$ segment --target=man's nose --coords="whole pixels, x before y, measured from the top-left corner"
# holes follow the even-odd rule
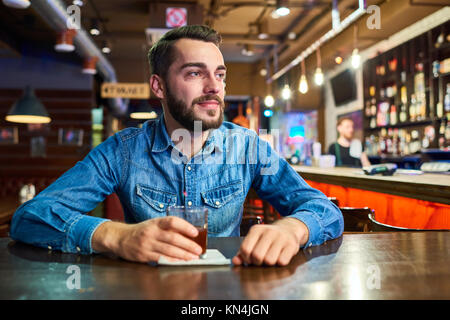
[[[223,84],[222,82],[216,79],[214,75],[209,75],[211,76],[206,77],[204,81],[204,93],[211,94],[218,94],[220,91]]]

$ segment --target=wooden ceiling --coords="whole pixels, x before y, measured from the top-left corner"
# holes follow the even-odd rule
[[[156,5],[168,5],[176,7],[196,4],[201,6],[202,22],[213,27],[223,35],[222,50],[226,63],[240,62],[257,63],[276,54],[281,67],[332,28],[331,10],[333,0],[289,0],[290,15],[274,19],[271,15],[276,7],[276,0],[188,0],[166,1],[134,0],[85,0],[81,10],[81,20],[83,28],[89,30],[92,18],[97,18],[101,20],[102,34],[93,38],[100,48],[104,40],[108,40],[112,46],[112,51],[107,57],[116,69],[119,81],[135,82],[148,80],[148,67],[146,57],[149,46],[145,31],[153,23],[152,9]],[[361,50],[385,38],[409,24],[427,15],[445,5],[449,1],[429,0],[422,0],[418,5],[416,0],[366,0],[366,5],[376,5],[387,8],[382,14],[382,19],[386,18],[382,29],[368,34],[366,30],[360,30],[358,44]],[[54,35],[39,17],[34,17],[32,25],[23,24],[23,20],[30,22],[30,16],[37,15],[33,10],[18,10],[7,8],[0,4],[0,17],[3,22],[2,27],[11,29],[18,36],[30,41],[38,37],[41,43],[47,43],[50,47],[54,41]],[[357,8],[359,0],[337,0],[341,21]],[[351,51],[354,38],[342,35],[341,40],[334,40],[333,51]],[[269,39],[261,40],[257,38],[256,27],[258,23],[267,28]],[[253,56],[242,55],[242,50],[245,44],[253,45],[254,52]],[[72,4],[72,0],[62,0],[67,5]],[[398,8],[396,12],[390,12],[391,8]],[[411,7],[411,11],[405,10]]]

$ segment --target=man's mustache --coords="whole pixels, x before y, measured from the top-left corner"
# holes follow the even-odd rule
[[[222,109],[224,106],[224,101],[217,95],[207,95],[205,96],[204,96],[193,99],[192,104],[193,105],[199,103],[201,103],[207,101],[216,100],[220,105]]]

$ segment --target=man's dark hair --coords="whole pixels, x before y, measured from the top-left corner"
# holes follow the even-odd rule
[[[220,35],[213,29],[207,26],[201,25],[189,25],[170,30],[155,44],[152,47],[149,51],[148,56],[150,67],[150,73],[158,75],[164,79],[166,79],[167,72],[169,67],[173,62],[174,58],[174,53],[173,46],[176,41],[184,38],[204,41],[213,43],[217,46],[219,46],[222,40]]]

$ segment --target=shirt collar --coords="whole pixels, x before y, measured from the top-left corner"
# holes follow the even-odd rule
[[[155,130],[155,134],[153,143],[152,152],[160,152],[165,151],[170,145],[174,146],[173,143],[168,134],[166,128],[163,114],[161,114],[161,115],[157,122],[156,121]]]
[[[164,115],[162,114],[156,123],[155,128],[155,136],[152,149],[152,152],[162,152],[169,148],[169,146],[175,147],[174,143],[169,136],[165,126]],[[212,153],[215,149],[221,152],[223,151],[223,130],[222,126],[217,129],[211,130],[203,148],[203,153]]]

